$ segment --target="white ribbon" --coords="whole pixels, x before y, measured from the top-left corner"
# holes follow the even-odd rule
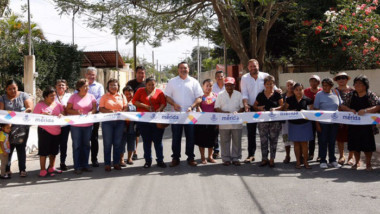
[[[380,124],[380,114],[366,114],[362,116],[349,112],[329,111],[296,111],[250,112],[233,114],[223,113],[217,113],[191,112],[187,113],[183,112],[127,112],[83,115],[69,116],[64,116],[60,118],[53,116],[0,110],[0,123],[5,123],[31,125],[73,125],[89,123],[122,120],[156,123],[177,124],[208,124],[213,125],[234,124],[253,123],[273,121],[279,121],[301,119],[333,123],[360,125]]]

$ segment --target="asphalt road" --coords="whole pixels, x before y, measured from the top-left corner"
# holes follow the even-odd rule
[[[38,178],[39,166],[38,158],[35,154],[29,155],[27,162],[28,178],[21,178],[14,174],[11,180],[0,180],[0,213],[63,213],[67,214],[100,213],[218,213],[359,213],[379,213],[380,205],[380,164],[375,162],[375,169],[372,173],[365,171],[363,167],[356,171],[351,170],[348,165],[340,169],[333,169],[321,170],[316,162],[312,162],[313,170],[295,169],[294,156],[292,152],[292,162],[286,165],[282,163],[284,156],[283,143],[279,143],[275,169],[267,167],[263,168],[258,166],[261,158],[260,146],[256,153],[256,162],[252,164],[244,164],[240,167],[232,166],[222,166],[220,158],[216,164],[208,164],[191,167],[186,164],[184,152],[184,140],[183,140],[181,165],[173,168],[160,169],[154,164],[150,169],[143,169],[144,160],[140,159],[132,166],[127,167],[120,171],[105,172],[102,164],[92,172],[79,175],[74,174],[72,168],[68,171],[51,178]],[[168,164],[171,160],[171,136],[170,127],[165,130],[164,148],[165,160]],[[243,157],[246,157],[247,138],[244,132],[243,139]],[[72,167],[71,148],[68,157],[68,164]],[[140,158],[143,153],[141,143],[138,149]],[[17,173],[17,163],[13,163],[12,170]],[[200,155],[196,147],[196,157],[198,162]],[[99,153],[99,158],[102,163],[103,154]]]

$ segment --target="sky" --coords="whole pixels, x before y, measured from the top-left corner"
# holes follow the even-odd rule
[[[31,21],[37,24],[42,30],[47,40],[53,42],[59,40],[65,43],[72,44],[72,25],[71,16],[65,15],[60,16],[57,11],[52,0],[30,0],[30,7],[32,16]],[[137,47],[137,53],[138,57],[144,58],[151,63],[152,59],[152,50],[154,52],[155,65],[157,59],[159,65],[163,66],[177,64],[191,54],[192,49],[196,46],[198,42],[196,38],[193,39],[188,36],[184,35],[179,37],[179,39],[171,42],[163,41],[161,47],[153,48],[147,44],[146,45],[140,44]],[[76,17],[74,28],[75,34],[75,42],[82,51],[111,51],[116,50],[116,38],[112,34],[102,30],[94,29],[87,27],[85,22],[80,17]],[[119,38],[118,43],[118,50],[122,56],[133,56],[133,48],[132,43],[126,45],[126,40],[122,38]],[[21,6],[27,4],[27,0],[10,0],[10,7],[13,12],[24,17],[24,20],[27,21],[27,13],[22,13]],[[200,39],[200,46],[213,47],[212,43],[209,43],[208,40]]]

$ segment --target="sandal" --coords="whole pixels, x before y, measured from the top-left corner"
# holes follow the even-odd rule
[[[344,156],[340,157],[342,158],[339,158],[338,164],[339,164],[343,166],[346,160]]]
[[[367,166],[366,169],[366,171],[370,171],[368,172],[373,171],[373,168],[371,166]]]
[[[309,165],[305,165],[303,166],[307,169],[311,169],[313,168]]]
[[[211,163],[216,163],[217,161],[216,160],[212,158],[208,158],[207,161]]]
[[[40,170],[39,177],[46,177],[48,174],[47,170]]]
[[[128,165],[124,162],[121,162],[119,165],[122,167],[126,167]]]
[[[25,171],[21,171],[20,173],[20,177],[27,177],[27,172]]]
[[[358,169],[358,166],[357,165],[353,165],[352,164],[351,169],[356,170]]]
[[[52,168],[49,167],[47,171],[51,174],[54,173],[58,174],[62,174],[62,170],[58,170],[55,168],[54,167]]]
[[[348,165],[353,166],[354,164],[353,158],[352,158],[348,160],[347,163]]]
[[[296,164],[295,168],[297,169],[301,169],[301,164]]]
[[[133,165],[134,163],[132,160],[128,160],[127,163],[129,165]]]
[[[284,164],[286,164],[290,163],[291,158],[289,157],[291,156],[289,156],[285,157],[285,159],[283,161]]]
[[[201,164],[207,164],[207,162],[204,158],[204,160],[201,160]]]

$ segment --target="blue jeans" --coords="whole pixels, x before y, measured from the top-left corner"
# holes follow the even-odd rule
[[[164,129],[161,129],[157,128],[157,124],[155,123],[149,123],[141,122],[137,124],[141,134],[143,141],[144,154],[144,158],[146,162],[151,163],[152,161],[152,156],[151,151],[152,141],[153,141],[156,153],[157,158],[156,161],[159,162],[163,162],[163,147],[162,140],[164,132]]]
[[[60,163],[65,163],[67,155],[67,150],[68,138],[70,131],[70,126],[63,126],[65,127],[61,127],[60,142],[59,146],[60,152]]]
[[[327,154],[327,150],[328,148],[329,158],[329,162],[331,163],[336,161],[335,152],[335,145],[336,137],[338,129],[338,124],[324,124],[320,123],[321,129],[319,144],[320,163],[327,163],[326,158]]]
[[[187,160],[190,161],[194,160],[195,155],[194,154],[194,125],[186,124],[187,125],[181,124],[173,124],[171,125],[172,133],[172,149],[173,153],[172,158],[175,160],[180,160],[181,154],[181,145],[182,133],[183,129],[185,130],[186,142],[186,149],[185,153],[188,157]]]
[[[113,147],[113,164],[119,164],[120,162],[120,158],[122,143],[123,132],[125,125],[125,121],[117,120],[119,121],[112,121],[102,122],[103,148],[104,146],[104,164],[110,166],[111,164],[111,155],[112,145]]]
[[[127,151],[130,152],[135,151],[136,148],[136,144],[135,139],[136,141],[136,135],[135,131],[134,122],[130,121],[129,126],[124,128],[123,133],[121,149],[121,153],[125,153],[126,152],[126,148],[125,148],[127,145]]]
[[[92,126],[84,127],[79,127],[71,126],[71,134],[73,146],[73,151],[74,169],[76,170],[89,167],[88,160],[89,162],[90,146],[90,141],[92,130]]]

